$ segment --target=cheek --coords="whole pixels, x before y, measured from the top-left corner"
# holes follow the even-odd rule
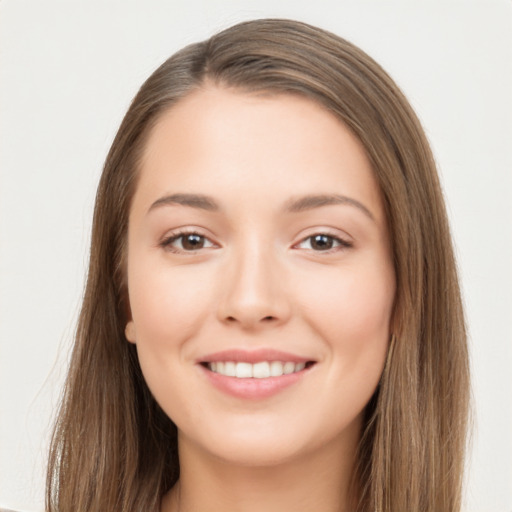
[[[366,359],[367,364],[373,364],[372,359],[379,366],[390,337],[390,322],[395,292],[394,275],[389,266],[369,264],[333,270],[313,280],[305,288],[306,293],[304,310],[308,312],[310,322],[328,345],[334,356],[341,358],[347,367],[357,360]]]
[[[137,334],[137,343],[150,344],[162,343],[167,344],[179,343],[193,335],[200,325],[202,317],[207,313],[209,300],[207,290],[204,285],[204,280],[194,272],[183,267],[178,269],[163,265],[156,264],[150,260],[147,265],[140,265],[136,268],[130,269],[128,283],[131,311]]]
[[[390,337],[390,320],[392,312],[395,291],[394,276],[392,272],[384,272],[371,266],[345,273],[341,272],[324,283],[326,291],[312,306],[310,318],[326,347],[328,372],[325,391],[325,406],[330,408],[334,427],[338,428],[349,423],[354,418],[359,417],[373,394],[380,380],[385,363]]]
[[[142,262],[139,258],[137,267],[129,268],[128,285],[132,317],[135,328],[135,339],[139,362],[146,382],[156,400],[168,415],[173,418],[176,411],[188,410],[195,396],[200,396],[190,388],[190,394],[183,393],[182,382],[185,382],[182,361],[188,359],[187,341],[195,337],[203,324],[208,313],[210,300],[199,275],[184,268],[174,269],[165,264],[158,264],[154,261]],[[183,403],[183,396],[187,396],[187,402]]]

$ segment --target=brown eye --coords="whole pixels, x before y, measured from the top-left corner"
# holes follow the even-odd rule
[[[195,232],[185,233],[181,233],[177,233],[162,241],[160,245],[167,250],[178,253],[183,252],[194,252],[203,249],[211,248],[216,245],[206,237]]]
[[[330,236],[321,234],[322,235],[317,235],[310,237],[311,239],[310,244],[312,249],[322,251],[331,249],[334,245],[334,238]]]
[[[182,239],[181,245],[184,250],[195,250],[203,248],[205,244],[205,239],[203,236],[196,234],[190,234],[186,235],[182,235],[180,238]]]
[[[341,250],[347,248],[352,247],[352,243],[337,237],[323,233],[319,233],[308,237],[302,240],[297,246],[298,248],[312,250],[310,251],[323,252]]]

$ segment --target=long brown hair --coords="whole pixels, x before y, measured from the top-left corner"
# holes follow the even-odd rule
[[[200,43],[189,45],[162,64],[141,87],[123,120],[108,155],[98,189],[93,224],[89,272],[66,385],[52,441],[47,482],[47,511],[157,511],[162,497],[179,478],[176,428],[151,396],[142,376],[134,346],[125,339],[124,330],[129,310],[126,294],[125,261],[128,214],[136,185],[141,154],[152,127],[164,113],[185,96],[209,83],[248,92],[258,91],[304,95],[331,111],[360,139],[371,162],[382,193],[390,230],[397,285],[392,323],[394,335],[379,387],[367,407],[355,474],[360,512],[449,512],[460,510],[469,392],[468,362],[465,327],[458,280],[445,208],[432,154],[420,123],[402,93],[382,68],[360,49],[333,34],[297,21],[268,19],[240,23]]]

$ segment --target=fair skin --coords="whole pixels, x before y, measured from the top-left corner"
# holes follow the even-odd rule
[[[177,425],[181,472],[178,484],[163,498],[162,511],[349,511],[348,487],[353,470],[364,407],[375,391],[384,365],[391,331],[390,322],[396,286],[386,221],[379,190],[368,160],[359,142],[339,120],[309,99],[290,95],[249,94],[208,85],[185,98],[163,115],[149,137],[129,218],[127,271],[131,318],[126,327],[127,340],[136,344],[143,375],[157,402]]]

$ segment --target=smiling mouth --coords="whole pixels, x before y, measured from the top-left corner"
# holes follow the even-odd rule
[[[240,379],[263,379],[273,377],[280,377],[284,375],[288,375],[300,372],[313,366],[316,361],[301,362],[297,363],[290,361],[286,362],[278,361],[263,361],[252,364],[248,362],[222,361],[214,362],[202,362],[201,365],[214,373],[228,377],[232,377]]]

